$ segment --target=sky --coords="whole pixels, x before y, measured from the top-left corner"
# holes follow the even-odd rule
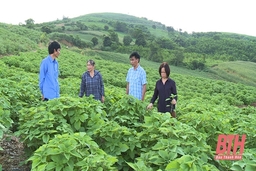
[[[37,23],[53,21],[64,17],[72,18],[92,13],[110,12],[126,14],[138,17],[144,17],[150,20],[156,21],[166,25],[167,26],[171,26],[175,29],[185,31],[189,33],[196,32],[209,32],[213,31],[220,32],[228,32],[256,36],[256,26],[255,22],[256,12],[255,8],[256,0],[156,0],[78,0],[1,0],[0,22],[4,23],[13,24],[25,23],[25,20],[32,18]]]

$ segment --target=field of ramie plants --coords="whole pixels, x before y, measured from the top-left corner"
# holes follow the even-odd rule
[[[171,73],[171,78],[175,80],[178,91],[177,118],[171,118],[169,114],[158,113],[155,108],[149,111],[145,109],[153,93],[155,82],[159,79],[158,68],[143,66],[147,73],[147,79],[148,83],[145,102],[137,100],[132,97],[125,95],[126,75],[129,66],[129,59],[127,54],[127,64],[110,61],[97,56],[88,56],[71,51],[67,49],[62,49],[59,59],[61,97],[47,102],[40,102],[41,96],[38,87],[38,74],[40,62],[47,55],[47,50],[43,49],[35,52],[28,52],[13,56],[4,57],[0,59],[0,139],[6,134],[13,134],[19,137],[24,144],[27,157],[25,160],[30,164],[31,170],[40,171],[61,171],[80,171],[85,170],[92,171],[127,170],[145,171],[256,171],[256,108],[249,105],[256,101],[256,87],[249,86],[199,77]],[[96,60],[96,68],[102,73],[105,86],[105,103],[103,104],[90,97],[78,98],[81,77],[86,68],[86,62],[89,58]],[[242,161],[214,160],[218,134],[246,134],[246,140]],[[0,170],[5,168],[0,165]],[[118,58],[118,54],[112,53]]]

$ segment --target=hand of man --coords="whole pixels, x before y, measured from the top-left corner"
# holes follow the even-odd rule
[[[105,100],[104,96],[102,96],[101,101],[103,104]]]

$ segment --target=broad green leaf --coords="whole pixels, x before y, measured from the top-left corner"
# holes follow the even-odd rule
[[[42,164],[38,166],[37,169],[39,171],[40,171],[43,170],[41,171],[45,170],[45,169],[47,165],[48,164]]]
[[[44,143],[48,143],[48,142],[50,138],[51,137],[47,134],[44,134],[43,137],[43,141]]]
[[[41,162],[41,159],[38,157],[32,156],[32,157],[28,159],[31,161],[32,161],[32,169],[36,168]]]
[[[74,170],[74,168],[70,166],[65,166],[67,167],[63,168],[63,171],[70,171]]]
[[[255,171],[256,169],[255,163],[254,166],[250,164],[248,164],[247,166],[246,164],[245,171]]]
[[[159,150],[158,153],[163,159],[168,159],[169,155],[169,153],[167,151],[163,150]]]
[[[75,129],[78,130],[79,130],[81,126],[81,122],[80,121],[76,121],[74,124]]]
[[[121,152],[124,152],[128,150],[130,148],[125,144],[119,144],[119,145]]]
[[[46,148],[46,155],[57,155],[61,153],[62,152],[58,149],[60,148]]]
[[[100,167],[99,168],[98,167],[96,171],[103,171],[103,169],[104,168]]]
[[[50,159],[56,163],[60,164],[65,163],[63,161],[63,157],[60,155],[53,155],[49,158],[52,158]]]
[[[48,164],[47,162],[46,170],[51,170],[55,168],[56,166],[57,165],[53,162],[49,162]]]
[[[234,171],[244,171],[244,169],[240,168],[242,167],[238,165],[234,165],[229,169],[232,169]]]
[[[166,171],[177,171],[178,170],[180,166],[177,160],[175,160],[171,162],[166,166],[165,170],[166,168]]]

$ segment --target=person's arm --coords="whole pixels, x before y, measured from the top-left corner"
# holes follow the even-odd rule
[[[146,90],[146,86],[147,82],[146,77],[146,73],[143,69],[142,76],[142,101],[144,101]]]
[[[45,62],[42,61],[40,66],[39,81],[39,88],[42,96],[42,100],[44,100],[43,89],[43,87],[44,83],[47,70],[46,67]]]
[[[129,94],[129,82],[127,82],[126,90],[126,94]]]
[[[85,78],[85,74],[83,74],[81,81],[80,90],[79,97],[83,97],[85,92],[86,87]]]
[[[144,84],[142,88],[142,101],[144,101],[146,90],[146,84]]]
[[[129,92],[129,69],[126,77],[127,86],[126,84],[126,93],[128,96]]]
[[[172,94],[176,96],[173,98],[171,103],[174,105],[177,103],[178,98],[176,86],[176,84],[173,80],[172,90]]]
[[[155,101],[158,97],[157,83],[156,83],[153,96],[152,97],[150,103],[147,108],[149,109],[152,108]]]
[[[104,96],[105,96],[104,88],[104,84],[103,79],[101,74],[99,72],[100,80],[100,84],[101,90],[100,90],[102,98],[101,96],[101,101],[103,104],[105,100]]]

